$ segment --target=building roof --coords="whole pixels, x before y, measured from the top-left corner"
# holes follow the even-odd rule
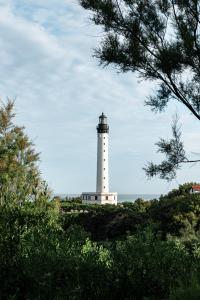
[[[193,184],[192,189],[196,191],[200,191],[200,185],[194,185]]]

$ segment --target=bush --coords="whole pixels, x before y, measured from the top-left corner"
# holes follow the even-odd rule
[[[67,203],[63,206],[59,201],[46,202],[46,201],[25,202],[20,206],[0,206],[0,299],[90,299],[134,299],[138,300],[151,299],[198,299],[200,282],[200,237],[198,232],[200,211],[199,206],[200,199],[199,195],[180,195],[175,197],[151,201],[144,201],[140,199],[134,203],[123,204],[118,206],[106,205],[85,205],[78,203]]]

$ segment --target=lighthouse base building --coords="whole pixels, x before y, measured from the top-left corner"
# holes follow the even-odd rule
[[[82,193],[82,196],[81,196],[83,203],[100,204],[112,204],[117,205],[117,194],[116,192],[110,193],[95,193],[89,192],[91,193]]]
[[[117,193],[113,192],[109,192],[109,187],[108,156],[108,139],[109,127],[107,123],[107,118],[102,112],[102,114],[99,118],[99,123],[97,127],[97,175],[96,188],[96,192],[92,193],[82,193],[82,199],[83,203],[87,203],[108,204],[117,204]]]

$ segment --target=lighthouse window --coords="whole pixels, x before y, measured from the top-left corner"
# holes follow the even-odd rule
[[[104,179],[105,181],[105,176]]]
[[[105,143],[104,144],[105,146]]]
[[[106,200],[108,200],[108,196],[106,196]]]
[[[104,151],[105,153],[105,150]]]
[[[104,170],[105,172],[105,167]]]
[[[97,196],[95,196],[95,200],[97,200]]]
[[[105,159],[104,160],[105,162]]]

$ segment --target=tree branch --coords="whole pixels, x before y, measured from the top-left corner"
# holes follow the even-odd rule
[[[123,21],[124,28],[129,32],[132,34],[134,34],[134,32],[128,27],[127,26],[125,22],[124,17],[121,10],[120,6],[118,2],[118,0],[114,0],[116,1],[116,4],[118,8],[118,10]],[[146,46],[142,40],[136,35],[133,36],[139,41],[139,42],[153,57],[158,59],[158,57],[150,48]],[[120,26],[122,26],[119,23],[117,24]]]
[[[174,90],[174,94],[178,97],[177,98],[181,100],[182,103],[183,101],[183,103],[195,116],[198,120],[200,120],[200,116],[188,102],[188,101],[184,99],[184,98],[181,94],[181,93],[178,88],[174,83],[170,75],[168,73],[168,77],[172,86]]]

